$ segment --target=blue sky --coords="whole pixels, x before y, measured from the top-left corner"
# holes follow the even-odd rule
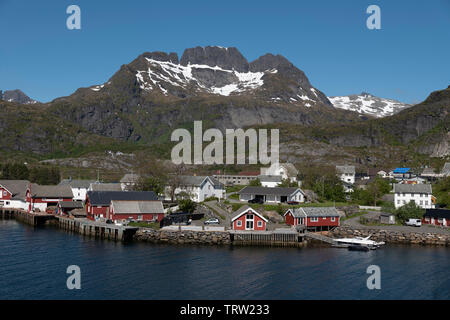
[[[411,1],[401,0],[378,1],[352,0],[328,1],[324,0],[294,1],[236,0],[220,1],[211,0],[179,1],[140,1],[66,0],[48,1],[0,0],[0,89],[21,89],[32,98],[46,102],[60,96],[70,95],[78,88],[106,82],[122,65],[128,63],[145,51],[174,51],[181,55],[185,48],[205,45],[236,46],[249,61],[269,52],[284,56],[306,73],[312,84],[329,96],[368,92],[378,96],[397,99],[409,103],[416,103],[425,99],[431,91],[446,88],[450,83],[450,0]],[[66,25],[66,7],[76,3],[81,9],[81,30],[67,30]],[[366,7],[376,3],[381,9],[381,30],[366,29]]]

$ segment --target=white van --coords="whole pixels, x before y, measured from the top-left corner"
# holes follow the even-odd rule
[[[421,219],[408,219],[405,224],[409,226],[411,226],[420,227],[422,223],[421,224]]]

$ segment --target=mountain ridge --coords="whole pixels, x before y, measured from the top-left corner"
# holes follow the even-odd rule
[[[412,141],[419,141],[415,152],[440,156],[447,154],[448,124],[448,104],[447,89],[432,93],[423,103],[403,110],[391,116],[374,119],[363,114],[334,107],[324,93],[312,86],[304,73],[281,55],[265,54],[250,62],[235,48],[211,47],[198,47],[185,50],[180,60],[177,53],[167,53],[159,51],[145,52],[129,63],[123,65],[103,84],[77,89],[72,95],[57,98],[37,109],[30,107],[22,110],[17,103],[0,102],[0,131],[3,135],[0,145],[8,152],[29,152],[41,156],[52,153],[69,155],[85,148],[95,147],[95,140],[103,145],[129,143],[133,146],[155,146],[159,144],[170,146],[170,132],[177,128],[192,129],[194,120],[202,120],[204,129],[215,127],[221,130],[256,126],[265,127],[293,128],[292,139],[299,137],[338,148],[380,148],[384,146],[410,145]],[[22,119],[38,119],[28,131]],[[64,126],[71,128],[64,134]],[[301,149],[301,144],[295,147]]]

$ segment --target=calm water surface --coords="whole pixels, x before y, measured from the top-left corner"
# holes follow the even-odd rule
[[[380,250],[368,252],[353,252],[345,249],[325,248],[282,249],[278,248],[220,248],[201,246],[172,246],[137,243],[125,244],[87,238],[49,227],[33,228],[11,220],[0,220],[0,299],[450,299],[450,248],[436,247],[387,246]],[[66,268],[70,265],[78,265],[81,269],[81,290],[68,290],[66,286]],[[367,275],[366,270],[369,265],[378,265],[381,269],[381,290],[368,290],[366,286]]]

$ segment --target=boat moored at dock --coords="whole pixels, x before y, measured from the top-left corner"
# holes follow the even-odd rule
[[[370,249],[376,249],[380,247],[386,243],[384,242],[377,242],[373,240],[370,240],[370,234],[368,237],[362,238],[364,237],[346,238],[334,239],[335,244],[339,247],[348,247],[348,248],[352,247],[356,249],[356,247],[366,247]]]

